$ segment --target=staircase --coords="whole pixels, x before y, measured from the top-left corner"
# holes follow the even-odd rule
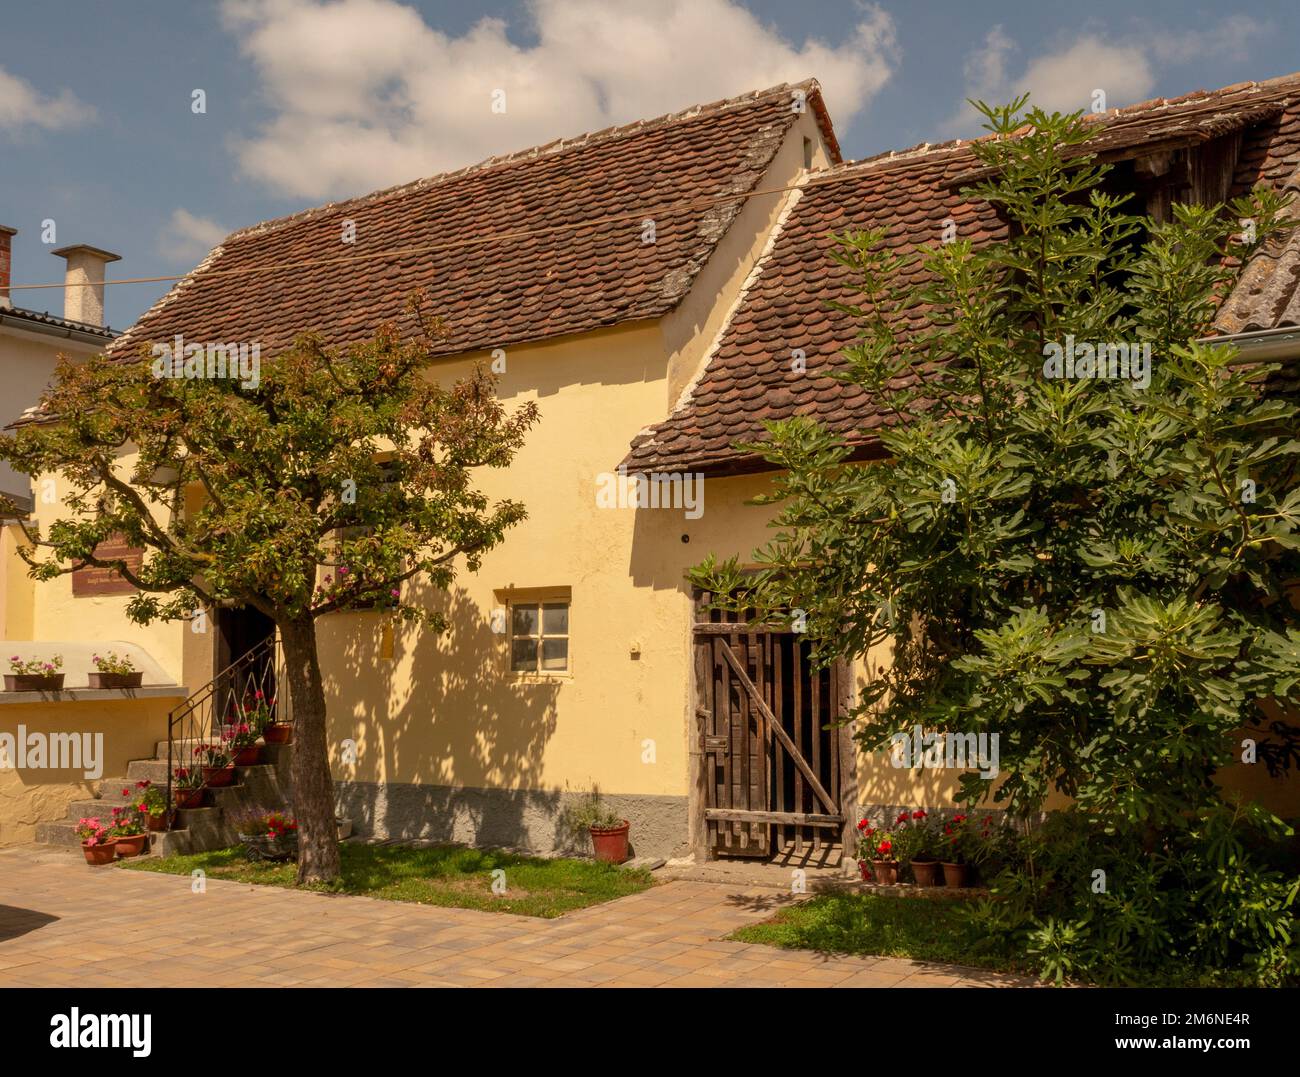
[[[293,745],[263,745],[260,765],[236,768],[236,783],[230,786],[206,789],[205,808],[173,810],[170,830],[150,834],[151,853],[164,856],[197,853],[236,845],[239,841],[232,822],[239,813],[251,810],[269,811],[289,807],[289,770]],[[80,843],[75,830],[80,818],[96,816],[110,822],[113,808],[135,799],[135,783],[146,778],[161,788],[167,788],[169,741],[158,742],[154,758],[129,761],[125,777],[104,779],[98,782],[95,798],[73,801],[69,806],[67,819],[37,824],[36,841],[43,844],[76,847]],[[185,751],[190,745],[171,743],[174,754]]]
[[[129,761],[126,775],[99,781],[94,799],[72,801],[65,820],[37,824],[36,842],[64,846],[80,845],[76,832],[78,819],[95,816],[109,822],[113,808],[135,799],[135,782],[147,779],[166,792],[168,805],[173,804],[173,776],[175,768],[202,769],[200,745],[221,744],[226,725],[239,722],[252,706],[262,706],[272,718],[291,719],[289,706],[277,704],[276,684],[283,683],[282,650],[271,638],[244,654],[169,714],[168,740],[157,742],[154,758]],[[151,833],[150,848],[155,855],[191,854],[238,845],[234,820],[243,812],[288,809],[291,805],[290,764],[294,745],[262,744],[259,764],[236,767],[234,785],[205,788],[204,808],[172,809],[169,830]]]

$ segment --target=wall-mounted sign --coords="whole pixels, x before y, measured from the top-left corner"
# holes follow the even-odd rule
[[[93,566],[88,566],[75,570],[72,574],[72,592],[74,597],[83,597],[131,594],[135,592],[134,586],[112,569]],[[141,567],[143,560],[143,552],[141,548],[129,546],[121,536],[114,536],[102,542],[96,549],[95,556],[101,559],[119,559],[124,561],[133,572]]]

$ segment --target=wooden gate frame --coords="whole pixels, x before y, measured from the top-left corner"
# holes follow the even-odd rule
[[[700,705],[701,685],[712,680],[712,670],[704,667],[701,649],[696,646],[698,635],[719,633],[724,628],[720,624],[695,621],[696,603],[691,601],[688,643],[692,654],[688,707],[688,765],[691,769],[689,792],[689,840],[695,860],[699,862],[709,861],[711,852],[705,813],[708,799],[705,762],[712,757],[705,749],[704,743],[709,715]],[[851,723],[845,722],[836,728],[839,744],[840,811],[844,818],[841,837],[841,865],[846,874],[855,874],[857,775],[857,749]],[[836,710],[840,716],[847,714],[854,701],[853,668],[851,663],[837,659],[839,689]],[[728,665],[747,682],[749,676],[736,661],[734,654],[728,654]],[[784,733],[780,722],[768,720],[770,725]],[[728,635],[735,630],[735,625],[727,625],[725,630]]]

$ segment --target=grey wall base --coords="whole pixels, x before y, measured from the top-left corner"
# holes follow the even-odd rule
[[[357,835],[385,839],[420,839],[511,848],[539,852],[589,852],[590,842],[588,835],[568,833],[562,821],[565,807],[582,799],[581,794],[518,789],[495,789],[414,784],[335,781],[337,814],[351,820]],[[688,802],[686,797],[601,794],[602,803],[630,821],[631,852],[635,856],[678,856],[688,852]]]

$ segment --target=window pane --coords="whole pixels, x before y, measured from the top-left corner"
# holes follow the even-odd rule
[[[568,622],[569,608],[567,603],[552,603],[543,606],[543,635],[568,635]]]
[[[567,670],[568,639],[542,639],[542,670]]]
[[[532,639],[517,639],[512,641],[511,656],[511,669],[515,671],[535,671],[537,667],[537,641]]]
[[[512,635],[517,636],[536,636],[538,627],[538,606],[534,605],[522,605],[512,607]]]

